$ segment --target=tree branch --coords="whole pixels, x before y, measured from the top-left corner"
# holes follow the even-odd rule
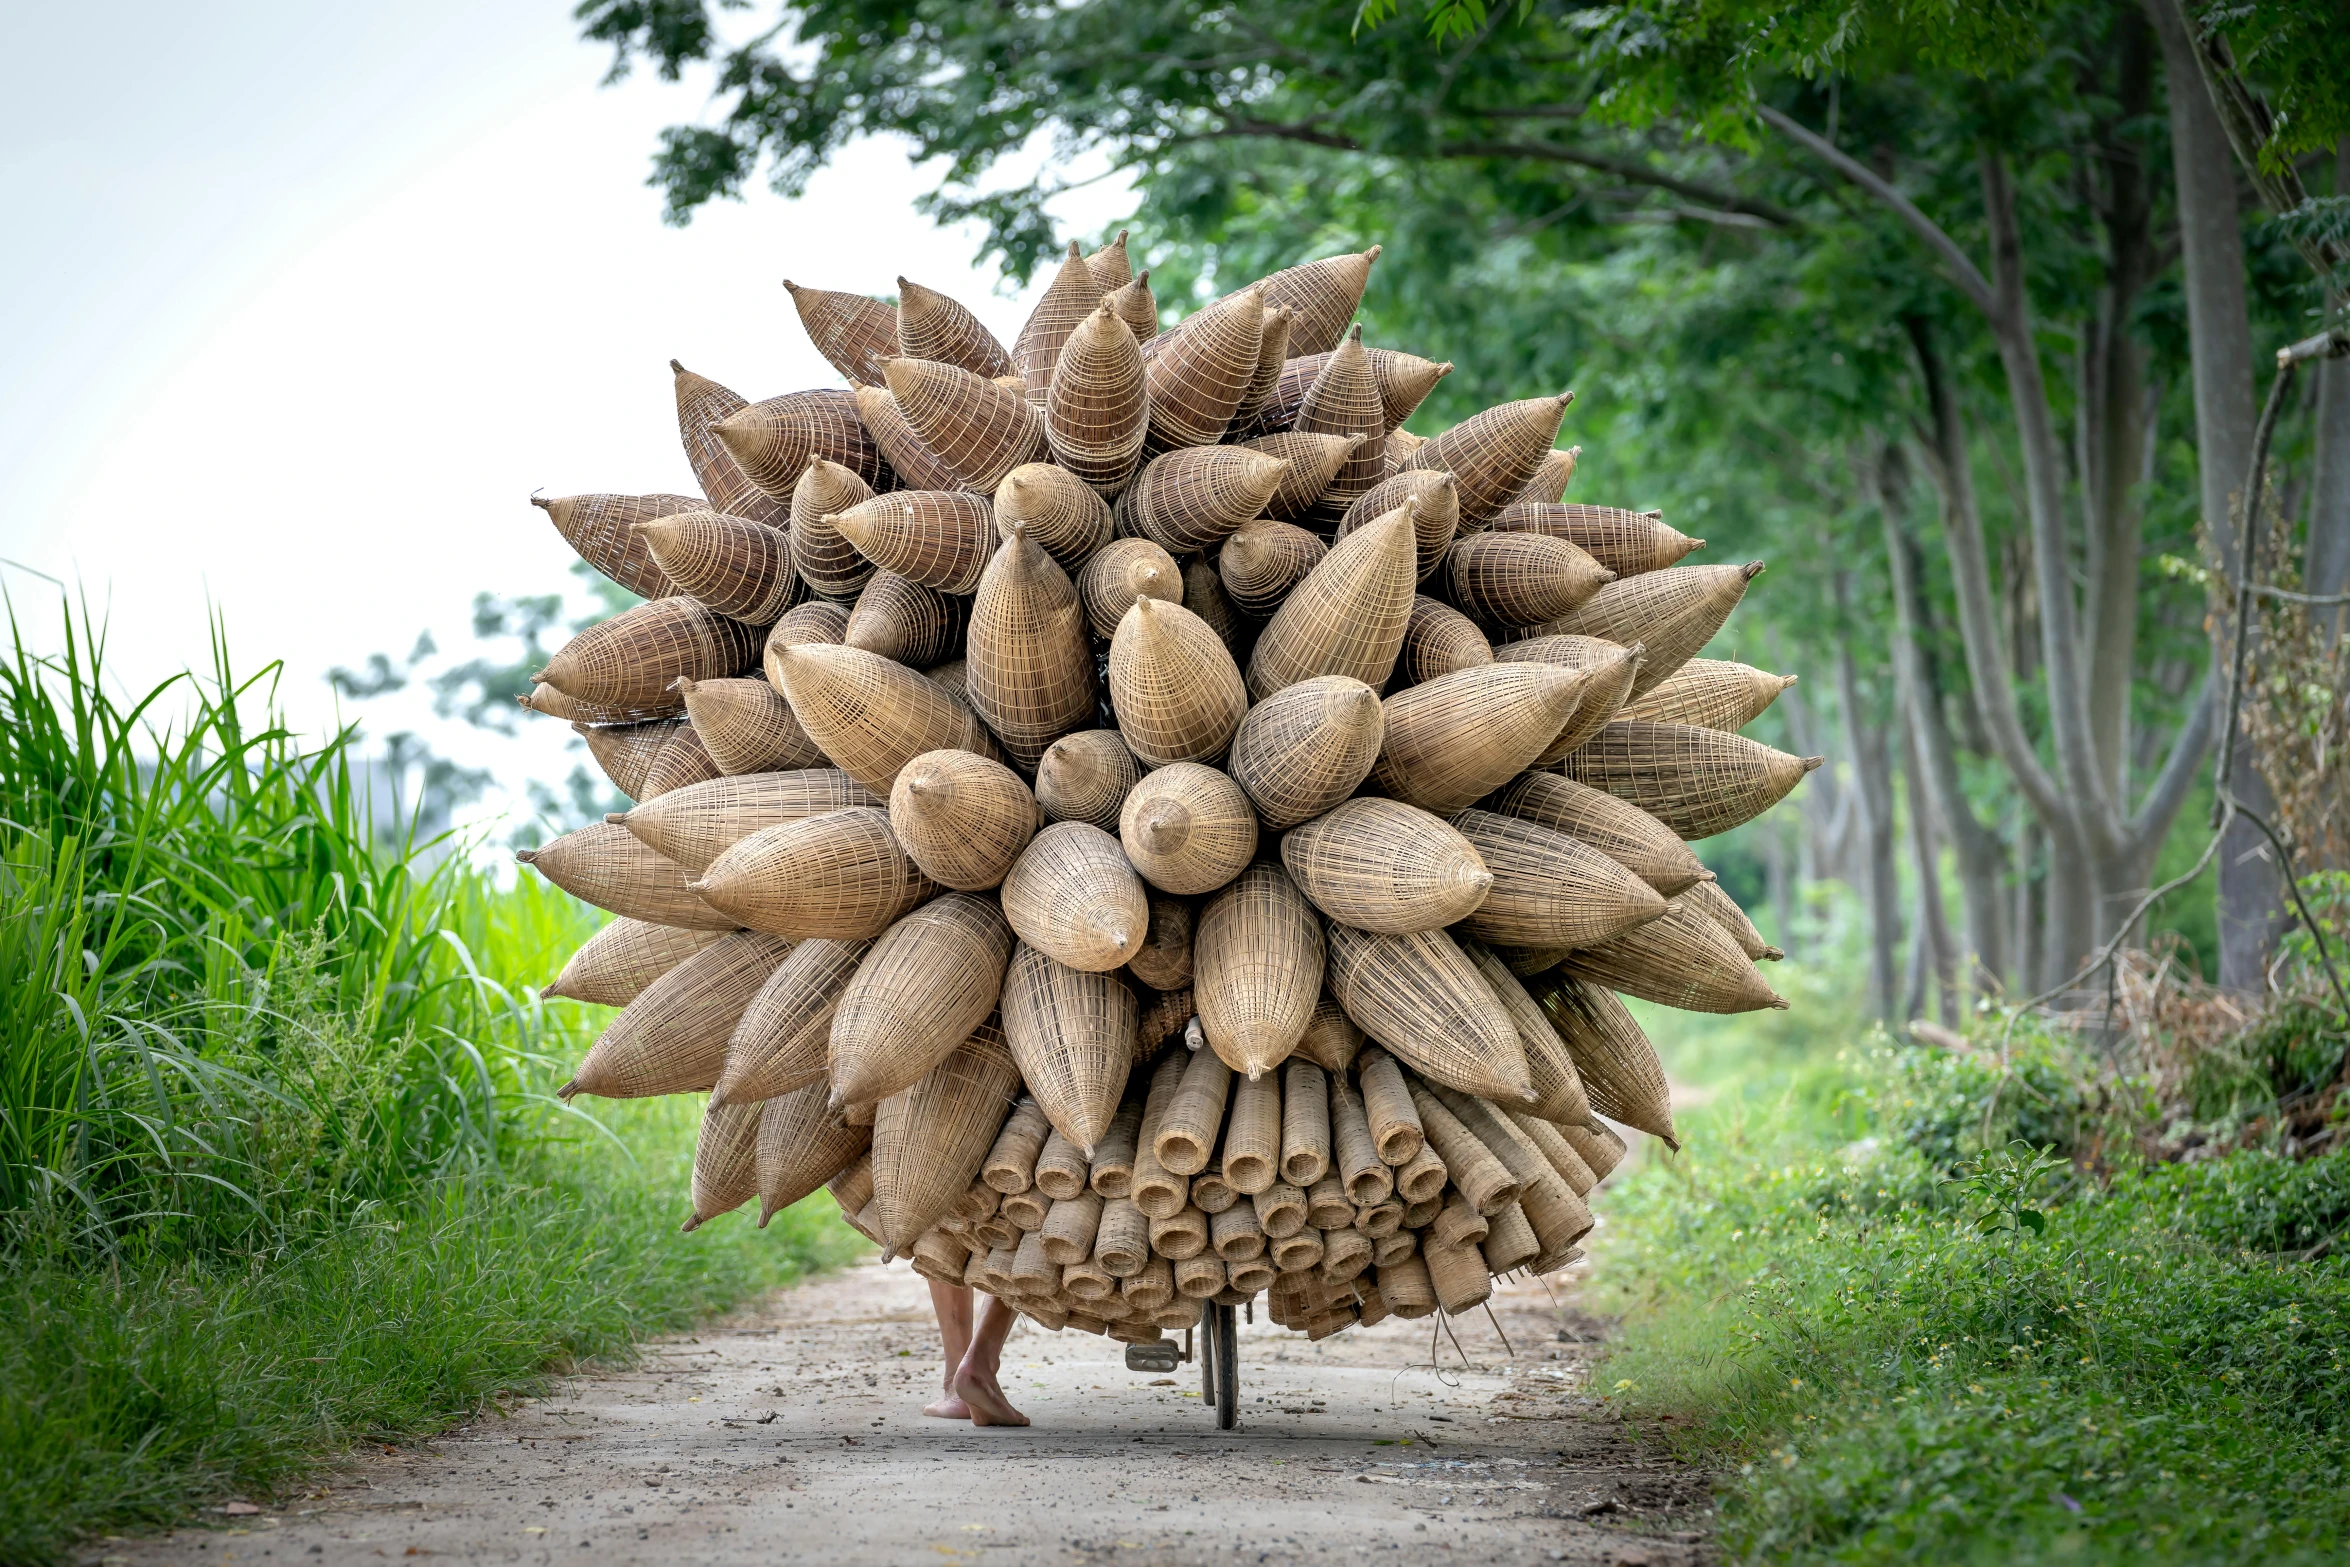
[[[1990,282],[1954,239],[1891,184],[1785,114],[1765,104],[1757,110],[1763,120],[1889,208],[1908,228],[1938,254],[1949,271],[1953,282],[1986,316],[1994,313],[1995,297]]]
[[[2216,670],[2209,669],[2187,720],[2176,737],[2163,766],[2128,825],[2129,843],[2134,852],[2150,851],[2168,831],[2210,748],[2216,724]]]
[[[1436,149],[1439,157],[1512,159],[1565,163],[1615,175],[1633,182],[1666,190],[1723,210],[1746,214],[1774,226],[1791,230],[1803,227],[1801,218],[1774,204],[1657,171],[1639,162],[1546,143],[1532,143],[1464,141],[1443,143]]]

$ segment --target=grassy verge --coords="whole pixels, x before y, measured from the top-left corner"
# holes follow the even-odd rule
[[[1611,1196],[1602,1274],[1628,1318],[1627,1336],[1599,1379],[1626,1408],[1684,1416],[1696,1454],[1727,1471],[1723,1542],[1734,1559],[1779,1562],[2338,1562],[2350,1517],[2350,1273],[2339,1239],[2350,1222],[2350,1159],[2337,1155],[2298,1164],[2253,1151],[2082,1182],[2001,1145],[2083,1112],[2065,1101],[2063,1061],[2030,1058],[2006,1109],[1990,1103],[1987,1067],[1925,1051],[1855,1048],[1824,1062],[1762,1041],[1743,1075],[1690,1115],[1679,1162],[1651,1161]],[[1971,1152],[1989,1104],[1991,1154]]]
[[[740,1213],[680,1236],[698,1105],[665,1101],[619,1106],[594,1123],[548,1093],[583,1052],[603,1009],[541,1002],[533,991],[595,927],[594,913],[534,882],[501,889],[447,848],[387,836],[369,808],[349,733],[311,744],[273,720],[266,677],[239,680],[217,646],[213,668],[124,703],[107,692],[102,640],[69,622],[65,652],[0,659],[0,1436],[0,1562],[47,1564],[89,1533],[163,1524],[202,1504],[277,1488],[353,1441],[428,1433],[580,1360],[608,1355],[862,1248],[822,1195],[758,1233]]]

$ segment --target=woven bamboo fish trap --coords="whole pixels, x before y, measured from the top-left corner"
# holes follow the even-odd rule
[[[706,1112],[698,1136],[691,1177],[691,1214],[681,1229],[689,1233],[707,1221],[740,1206],[757,1194],[756,1144],[762,1105],[725,1106]]]
[[[969,707],[906,667],[862,650],[814,644],[770,651],[770,661],[780,676],[784,694],[810,736],[840,768],[877,795],[886,797],[900,768],[914,756],[938,749],[960,749],[995,758],[1002,753]]]
[[[1724,1013],[1787,1008],[1731,936],[1712,917],[1690,904],[1686,894],[1671,901],[1666,914],[1609,942],[1569,953],[1565,962],[1566,971],[1630,995],[1687,1011]]]
[[[1679,1148],[1671,1117],[1669,1086],[1655,1049],[1621,1002],[1608,988],[1562,973],[1541,988],[1537,998],[1575,1060],[1594,1109]]]
[[[1663,523],[1661,513],[1521,498],[1502,510],[1490,526],[1496,533],[1530,533],[1550,536],[1577,545],[1601,565],[1623,578],[1672,567],[1704,544],[1704,540],[1689,537]]]
[[[880,384],[878,362],[899,352],[896,308],[862,295],[801,287],[788,279],[783,282],[812,345],[853,385]]]
[[[1248,696],[1259,701],[1288,686],[1321,675],[1344,674],[1379,689],[1391,676],[1409,615],[1416,573],[1412,531],[1414,508],[1407,504],[1343,540],[1298,584],[1258,638],[1248,672]]]
[[[1328,552],[1328,548],[1316,534],[1291,523],[1262,519],[1242,524],[1221,546],[1217,558],[1219,576],[1229,599],[1237,608],[1251,615],[1268,616]]]
[[[918,908],[886,929],[854,973],[837,1006],[831,1033],[833,1099],[843,1105],[879,1101],[917,1081],[995,1010],[1013,945],[1012,933],[995,904],[965,893],[949,893]]]
[[[732,931],[740,928],[740,922],[717,910],[688,888],[689,871],[641,842],[624,826],[609,822],[594,824],[558,838],[538,849],[517,851],[516,858],[577,899],[610,912],[656,925],[701,930]]]
[[[1145,346],[1145,381],[1148,397],[1148,449],[1164,450],[1213,445],[1224,437],[1242,395],[1254,381],[1260,349],[1265,300],[1260,289],[1251,288],[1206,306]]]
[[[948,296],[901,278],[897,279],[899,290],[898,325],[899,350],[904,357],[947,364],[988,380],[1018,373],[1010,354],[969,309]]]
[[[1356,498],[1347,509],[1335,532],[1340,539],[1410,502],[1415,506],[1413,514],[1418,581],[1425,583],[1448,564],[1452,545],[1462,533],[1457,484],[1450,472],[1407,470],[1392,474]]]
[[[947,658],[963,643],[969,599],[947,594],[890,570],[876,570],[865,584],[849,614],[841,644],[877,655],[910,668],[921,668]]]
[[[1414,598],[1396,673],[1398,687],[1416,686],[1443,675],[1494,663],[1494,651],[1484,632],[1461,611],[1423,594]]]
[[[916,757],[899,773],[889,800],[889,823],[898,842],[931,881],[956,890],[978,892],[998,886],[1043,821],[1030,788],[1008,767],[967,751],[941,750]]]
[[[1056,740],[1038,763],[1035,788],[1039,804],[1050,821],[1081,821],[1115,833],[1124,797],[1144,772],[1115,729],[1080,730]]]
[[[1586,601],[1615,576],[1575,545],[1539,534],[1483,532],[1455,542],[1449,554],[1448,582],[1453,602],[1474,618],[1492,624],[1522,626],[1548,621]]]
[[[838,463],[877,488],[886,482],[887,472],[879,446],[860,418],[854,392],[828,389],[794,394],[745,406],[713,425],[713,432],[764,500],[757,512],[720,504],[712,492],[713,509],[780,526],[783,518],[760,513],[788,506],[797,483],[810,464],[819,459]]]
[[[645,599],[665,598],[680,590],[663,573],[645,540],[637,534],[635,525],[677,513],[704,510],[704,502],[698,497],[667,494],[642,495],[592,494],[548,499],[532,497],[533,504],[546,511],[555,529],[580,557],[614,583]]]
[[[1147,538],[1176,555],[1217,546],[1242,524],[1259,516],[1292,472],[1292,463],[1283,457],[1242,446],[1180,447],[1150,460],[1118,499],[1113,511],[1120,534]]]
[[[761,1201],[760,1223],[763,1228],[774,1214],[808,1196],[869,1150],[872,1139],[871,1127],[840,1125],[828,1112],[825,1085],[820,1081],[762,1101],[755,1150],[756,1187]]]
[[[1149,925],[1144,943],[1129,963],[1129,971],[1145,984],[1159,991],[1177,990],[1189,984],[1193,976],[1193,942],[1196,916],[1190,903],[1180,898],[1153,894],[1149,899]]]
[[[551,657],[547,665],[532,677],[576,699],[612,707],[676,711],[683,705],[669,689],[680,676],[698,680],[734,676],[754,668],[763,631],[717,612],[682,595],[638,605],[577,634]]]
[[[735,932],[694,953],[646,987],[604,1031],[560,1093],[625,1098],[707,1090],[717,1082],[725,1061],[727,1041],[746,1006],[787,954],[789,943],[753,932]]]
[[[746,400],[717,382],[694,374],[672,359],[671,364],[680,435],[690,466],[709,508],[781,527],[788,520],[783,507],[754,484],[716,431],[716,425],[749,406]]]
[[[1095,668],[1077,590],[1056,562],[1020,532],[1001,545],[980,581],[969,632],[965,682],[973,710],[1000,737],[1013,760],[1032,770],[1055,740],[1085,725],[1098,709]]]
[[[1269,829],[1282,830],[1326,813],[1353,795],[1373,767],[1385,737],[1384,710],[1374,690],[1359,680],[1341,674],[1313,678],[1288,686],[1250,708],[1234,735],[1229,759],[1231,772]]]
[[[1598,945],[1666,913],[1666,900],[1651,887],[1605,855],[1571,837],[1520,818],[1470,808],[1452,817],[1452,825],[1470,841],[1492,878],[1484,900],[1465,922],[1468,932],[1480,939],[1500,946],[1573,948]]]
[[[1020,1071],[1054,1129],[1089,1157],[1114,1118],[1134,1060],[1139,1006],[1133,993],[1114,973],[1084,972],[1059,963],[1024,944],[1015,950],[1004,983],[1001,1003],[1003,1028]]]
[[[1690,887],[1686,896],[1691,905],[1711,917],[1731,938],[1748,959],[1758,962],[1784,960],[1785,953],[1766,941],[1742,908],[1715,881],[1705,881]]]
[[[815,938],[796,943],[742,1010],[726,1045],[724,1065],[713,1090],[713,1104],[732,1099],[757,1100],[793,1092],[811,1084],[822,1084],[828,1078],[831,1022],[849,981],[869,949],[870,942]]]
[[[999,1027],[989,1022],[955,1046],[917,1083],[879,1102],[873,1126],[873,1183],[883,1244],[907,1248],[944,1215],[972,1182],[995,1139],[1019,1084],[1019,1073]]]
[[[1432,1081],[1507,1103],[1528,1104],[1535,1098],[1514,1023],[1452,939],[1440,930],[1404,935],[1375,934],[1333,922],[1328,931],[1330,993],[1365,1034]]]
[[[920,359],[898,358],[884,362],[884,374],[899,412],[916,436],[956,474],[964,488],[989,494],[1013,468],[1047,456],[1045,418],[1026,395],[953,366]]]
[[[1205,1040],[1229,1068],[1254,1078],[1280,1064],[1293,1050],[1311,1022],[1324,983],[1325,947],[1321,928],[1304,896],[1281,868],[1262,862],[1252,865],[1202,908],[1193,940],[1193,995]]]
[[[1138,951],[1147,933],[1149,915],[1146,888],[1121,851],[1117,839],[1087,823],[1063,822],[1050,825],[1033,838],[1001,885],[1003,913],[1024,942],[1067,966],[1087,972],[1103,972],[1123,966]]]
[[[731,678],[699,682],[682,679],[678,685],[696,736],[721,774],[730,775],[796,770],[827,765],[822,752],[806,734],[782,698],[765,679]]]
[[[1408,934],[1445,928],[1471,916],[1487,897],[1493,878],[1470,840],[1440,818],[1399,801],[1364,796],[1348,800],[1331,811],[1288,832],[1281,841],[1281,858],[1301,890],[1327,917],[1363,930],[1387,934]]]
[[[942,890],[921,871],[890,830],[888,812],[876,807],[856,807],[797,819],[756,830],[717,854],[691,889],[740,926],[777,935],[855,940],[876,936],[898,918]]]
[[[628,1005],[657,979],[700,950],[725,937],[725,931],[667,928],[631,918],[615,918],[569,958],[554,982],[540,989],[546,999],[566,999],[616,1007]]]
[[[1723,731],[1679,724],[1620,721],[1612,723],[1562,763],[1564,775],[1638,805],[1684,839],[1695,841],[1726,831],[1754,818],[1786,796],[1823,758],[1800,758]]]
[[[1566,835],[1607,855],[1667,898],[1710,879],[1714,876],[1676,834],[1640,807],[1557,774],[1530,771],[1490,798],[1489,808]]]
[[[1258,821],[1248,798],[1227,774],[1196,763],[1176,763],[1149,773],[1128,795],[1121,810],[1120,840],[1128,861],[1154,888],[1183,897],[1211,892],[1229,883],[1254,858],[1258,839]]]
[[[812,462],[792,492],[789,533],[794,570],[816,595],[841,600],[854,599],[876,567],[829,522],[829,517],[850,511],[873,498],[873,489],[858,474],[841,465],[820,459]]]
[[[1110,507],[1095,490],[1066,468],[1050,463],[1030,463],[1014,468],[997,487],[992,501],[1000,540],[1022,531],[1071,575],[1112,538],[1114,523]]]
[[[1522,492],[1541,469],[1574,394],[1570,393],[1497,405],[1462,422],[1413,451],[1406,467],[1450,471],[1459,486],[1459,507],[1462,520],[1482,526]]]
[[[1383,470],[1385,456],[1378,440],[1369,436],[1354,438],[1342,435],[1288,431],[1249,440],[1242,447],[1284,463],[1285,472],[1277,488],[1261,507],[1265,517],[1282,520],[1312,516],[1325,508],[1325,497],[1355,463],[1359,447]]]
[[[1109,694],[1121,738],[1138,761],[1152,768],[1184,761],[1212,762],[1224,756],[1250,698],[1229,648],[1203,620],[1182,606],[1147,597],[1138,599],[1125,613],[1111,641],[1107,667]]]
[[[1533,762],[1535,769],[1550,767],[1580,748],[1616,717],[1633,687],[1646,652],[1639,643],[1626,647],[1597,638],[1572,634],[1556,634],[1503,643],[1494,650],[1497,662],[1543,662],[1588,676],[1582,698],[1549,746]]]
[[[1635,701],[1664,682],[1710,641],[1742,598],[1748,584],[1764,569],[1762,561],[1736,566],[1677,566],[1610,583],[1579,608],[1533,629],[1528,635],[1581,634],[1625,644],[1640,642],[1647,652],[1629,697]]]
[[[899,304],[792,285],[799,320],[848,385],[755,401],[679,370],[680,431],[702,495],[575,495],[542,504],[581,559],[648,602],[573,639],[523,701],[572,723],[632,810],[524,856],[552,880],[621,915],[545,992],[623,1008],[579,1068],[579,1091],[707,1092],[691,1223],[761,1196],[761,1220],[826,1184],[847,1223],[936,1282],[990,1290],[1038,1324],[1148,1343],[1265,1292],[1272,1321],[1316,1339],[1360,1323],[1472,1308],[1501,1273],[1566,1267],[1593,1222],[1585,1197],[1628,1153],[1597,1115],[1673,1135],[1660,1066],[1614,991],[1704,1010],[1775,1002],[1750,960],[1777,955],[1681,841],[1767,808],[1805,767],[1737,737],[1784,682],[1695,655],[1735,604],[1752,570],[1675,565],[1696,545],[1652,513],[1565,503],[1580,449],[1555,446],[1566,396],[1500,405],[1426,440],[1403,429],[1451,366],[1363,343],[1351,324],[1377,249],[1310,262],[1231,292],[1166,331],[1121,237],[1091,255],[1071,245],[1009,350],[962,304],[900,278]]]
[[[1535,763],[1581,701],[1589,676],[1538,663],[1501,662],[1460,671],[1397,693],[1384,701],[1386,734],[1371,778],[1385,793],[1439,815],[1450,815],[1498,788]]]
[[[854,807],[879,804],[875,797],[838,769],[822,768],[720,777],[666,792],[612,818],[660,854],[699,874],[732,845],[762,829]]]
[[[1675,674],[1626,707],[1620,716],[1629,720],[1685,724],[1736,733],[1760,716],[1798,677],[1775,674],[1731,661],[1691,659]]]

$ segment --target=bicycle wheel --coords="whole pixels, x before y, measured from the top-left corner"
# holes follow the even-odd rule
[[[1211,1306],[1203,1317],[1197,1336],[1197,1351],[1201,1367],[1203,1401],[1209,1408],[1217,1407],[1217,1393],[1215,1308]]]
[[[1235,1429],[1238,1417],[1237,1338],[1235,1308],[1228,1304],[1213,1307],[1215,1314],[1215,1370],[1218,1391],[1216,1405],[1218,1427],[1225,1430]]]

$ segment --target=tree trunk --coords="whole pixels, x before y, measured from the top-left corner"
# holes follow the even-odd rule
[[[1897,1021],[1900,1001],[1897,957],[1901,933],[1891,778],[1891,761],[1885,726],[1864,712],[1850,636],[1839,640],[1836,674],[1846,753],[1852,761],[1855,781],[1851,799],[1862,850],[1858,881],[1870,927],[1869,995],[1873,1015],[1889,1023]],[[1848,598],[1845,574],[1838,572],[1834,583],[1840,611]]]
[[[1784,825],[1774,821],[1766,827],[1765,842],[1767,887],[1779,944],[1791,961],[1802,961],[1803,947],[1797,928],[1793,892]]]
[[[2207,88],[2187,22],[2176,0],[2146,0],[2165,63],[2190,342],[2202,514],[2221,561],[2237,559],[2234,505],[2250,464],[2254,422],[2254,375],[2235,168],[2226,131]],[[2232,822],[2218,853],[2219,984],[2232,991],[2255,995],[2265,988],[2267,964],[2285,928],[2283,880],[2261,833],[2240,818]],[[2245,804],[2265,817],[2273,803],[2247,736],[2238,729],[2232,785]]]
[[[2303,574],[2306,591],[2322,596],[2350,593],[2350,358],[2320,360],[2316,368],[2319,384],[2307,549]],[[2350,605],[2315,611],[2330,647],[2350,628]],[[2350,138],[2338,143],[2333,188],[2336,197],[2350,197]],[[2350,299],[2336,294],[2327,300],[2329,316],[2339,323]]]
[[[1940,1018],[1947,1026],[1960,1026],[1964,1013],[1954,943],[1944,904],[1932,791],[1923,785],[1919,716],[1906,698],[1901,703],[1904,774],[1909,783],[1910,844],[1919,914],[1915,927],[1911,965],[1913,973],[1906,1015],[1914,1017],[1923,1011],[1924,975],[1932,974]]]
[[[2044,884],[2040,863],[2044,834],[2038,823],[2027,815],[2018,823],[2012,935],[2014,955],[2012,969],[2015,991],[2022,995],[2036,994],[2054,979],[2045,973],[2047,967],[2042,936],[2040,889]]]

